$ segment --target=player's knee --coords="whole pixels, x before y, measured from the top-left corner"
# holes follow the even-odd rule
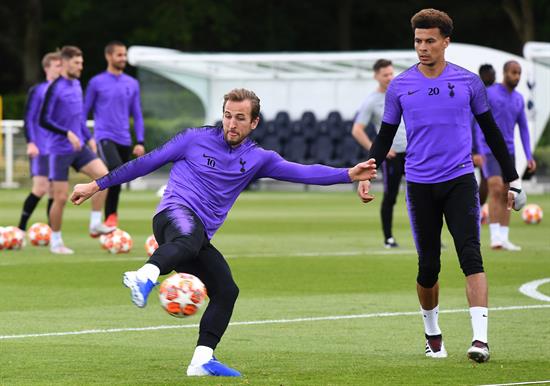
[[[221,299],[226,303],[230,304],[234,304],[237,299],[240,290],[234,281],[233,281],[226,283],[219,288],[217,292],[217,297]]]
[[[417,283],[421,286],[425,288],[432,288],[437,283],[440,270],[440,264],[434,264],[436,265],[425,266],[420,265],[417,278]]]
[[[473,274],[484,272],[483,264],[481,255],[478,251],[477,253],[473,251],[469,253],[466,253],[460,257],[460,265],[463,272],[465,276],[469,276]]]
[[[68,198],[68,192],[63,192],[65,191],[60,192],[58,191],[54,193],[54,201],[55,201],[63,205],[67,202]]]

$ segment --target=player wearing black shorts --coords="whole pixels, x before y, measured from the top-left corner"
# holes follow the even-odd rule
[[[507,207],[518,210],[525,204],[526,198],[500,132],[492,116],[485,87],[477,75],[445,60],[445,50],[449,44],[453,26],[452,20],[446,13],[433,9],[424,9],[413,16],[411,22],[419,63],[400,74],[391,82],[386,93],[384,116],[380,131],[370,151],[378,164],[384,161],[402,117],[407,129],[406,177],[407,183],[407,204],[412,231],[418,255],[417,292],[423,317],[425,338],[425,355],[434,358],[446,358],[447,354],[438,321],[439,307],[440,237],[444,217],[452,235],[461,268],[466,278],[466,290],[473,332],[472,344],[466,352],[469,358],[478,362],[486,362],[490,358],[488,342],[488,286],[480,252],[479,225],[479,199],[471,154],[472,144],[471,115],[475,116],[488,143],[503,170],[505,181],[510,182]],[[361,182],[357,191],[364,202],[372,200],[368,182]]]
[[[84,107],[86,116],[93,111],[94,125],[94,137],[97,143],[99,155],[107,166],[108,170],[113,170],[129,160],[132,153],[136,156],[141,156],[145,153],[144,144],[144,128],[140,100],[140,92],[137,80],[123,72],[127,62],[127,51],[125,46],[122,42],[112,41],[105,48],[105,57],[108,65],[107,70],[93,77],[87,86]],[[109,189],[105,205],[105,224],[111,226],[118,226],[118,216],[117,212],[121,187],[117,184]],[[132,151],[132,140],[130,132],[130,116],[133,117],[135,134],[137,142]]]

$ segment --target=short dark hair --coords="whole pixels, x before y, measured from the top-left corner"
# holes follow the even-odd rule
[[[516,64],[521,67],[521,66],[518,61],[514,60],[510,60],[506,62],[505,62],[503,66],[503,70],[505,73],[512,64]]]
[[[60,54],[62,59],[67,59],[65,60],[71,59],[74,57],[82,56],[82,52],[81,49],[75,46],[62,46]]]
[[[418,28],[422,29],[439,28],[441,34],[445,37],[450,37],[452,33],[453,29],[453,22],[447,13],[431,8],[427,8],[429,9],[424,9],[415,14],[411,19],[411,24],[413,31]]]
[[[383,59],[379,59],[374,63],[373,67],[373,71],[376,73],[381,69],[390,66],[392,66],[392,62],[391,60]]]
[[[479,68],[478,72],[480,76],[481,75],[485,73],[493,72],[495,71],[494,67],[490,64],[482,64]]]
[[[61,56],[59,51],[54,51],[56,52],[50,52],[44,55],[44,56],[41,63],[43,68],[45,69],[49,67],[50,66],[52,61],[59,61],[61,60]]]
[[[251,119],[253,120],[259,117],[260,111],[260,100],[253,91],[242,88],[238,89],[233,89],[228,93],[224,95],[224,101],[222,111],[225,111],[225,105],[228,100],[232,101],[239,102],[246,100],[250,100],[251,104]]]
[[[120,41],[114,40],[112,41],[111,41],[105,46],[104,53],[107,54],[112,54],[116,46],[117,47],[126,47],[126,45]]]

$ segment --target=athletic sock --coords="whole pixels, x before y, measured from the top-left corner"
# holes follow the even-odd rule
[[[194,352],[194,354],[191,361],[191,365],[194,366],[199,366],[204,364],[211,360],[213,356],[213,349],[209,347],[205,346],[197,346]]]
[[[160,270],[156,265],[149,263],[147,263],[137,271],[137,274],[140,279],[147,279],[154,283],[156,283],[157,280],[160,274]]]
[[[31,192],[27,197],[24,203],[22,212],[19,225],[19,229],[26,231],[28,221],[34,210],[39,202],[41,197],[35,195]]]
[[[90,228],[92,228],[101,223],[101,211],[91,211],[90,216]]]
[[[441,331],[438,324],[438,320],[439,306],[437,306],[431,310],[424,310],[421,306],[421,312],[422,312],[425,330],[425,334],[429,336],[441,335]]]
[[[47,207],[47,213],[48,225],[51,225],[50,218],[50,213],[51,207],[53,204],[53,198],[49,198],[48,200]]]
[[[52,247],[56,247],[60,245],[63,245],[62,234],[61,236],[61,231],[55,232],[56,231],[52,231],[51,238],[51,245]]]
[[[490,223],[489,226],[491,241],[491,243],[501,242],[500,227],[501,229],[500,223]]]
[[[509,226],[502,226],[501,224],[500,229],[500,236],[502,241],[509,241]]]
[[[488,324],[488,307],[470,307],[471,322],[473,331],[473,336],[472,341],[478,340],[484,343],[488,342],[487,338]]]

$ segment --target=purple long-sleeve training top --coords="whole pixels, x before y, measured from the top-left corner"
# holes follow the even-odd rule
[[[79,137],[82,147],[92,137],[86,125],[83,113],[83,95],[81,86],[79,80],[75,79],[70,79],[60,76],[48,87],[41,110],[40,117],[40,125],[49,131],[48,141],[49,153],[54,154],[70,154],[74,152],[74,149],[67,137],[67,133],[69,130]]]
[[[524,100],[521,94],[514,90],[510,92],[502,83],[491,85],[487,90],[488,98],[495,121],[500,129],[503,136],[509,152],[513,155],[515,154],[514,137],[514,131],[516,123],[518,124],[520,136],[527,161],[533,159],[530,146],[530,137],[525,110]],[[478,139],[478,149],[481,154],[490,154],[491,151],[482,135]],[[480,127],[476,127],[477,132],[481,131]]]
[[[44,81],[30,88],[27,98],[24,115],[24,120],[25,136],[27,143],[34,143],[37,147],[41,155],[45,155],[48,154],[48,146],[47,142],[48,134],[47,130],[40,126],[39,121],[40,110],[48,87],[51,82]]]
[[[385,108],[383,122],[398,126],[402,115],[406,127],[407,143],[405,169],[407,181],[419,183],[437,183],[450,180],[473,171],[473,164],[471,159],[472,141],[471,116],[485,113],[490,109],[484,86],[478,76],[448,61],[443,71],[437,78],[428,78],[421,73],[416,64],[392,80],[386,93]]]
[[[248,138],[236,147],[232,147],[225,141],[222,128],[206,126],[182,131],[163,145],[143,156],[135,159],[123,165],[96,181],[101,190],[130,181],[151,172],[168,163],[173,163],[166,189],[162,199],[157,208],[157,213],[169,207],[184,205],[192,209],[202,221],[208,237],[212,238],[216,231],[223,223],[229,211],[239,195],[253,180],[265,177],[286,181],[309,184],[326,185],[351,182],[348,173],[348,168],[333,168],[321,165],[303,165],[286,161],[276,152],[265,150]]]
[[[137,80],[126,74],[116,75],[106,71],[97,75],[91,79],[86,89],[84,112],[86,117],[93,111],[94,125],[94,136],[97,142],[107,139],[124,146],[130,146],[132,142],[129,117],[132,116],[134,121],[134,129],[137,143],[144,144],[144,126],[140,100],[140,89]]]

